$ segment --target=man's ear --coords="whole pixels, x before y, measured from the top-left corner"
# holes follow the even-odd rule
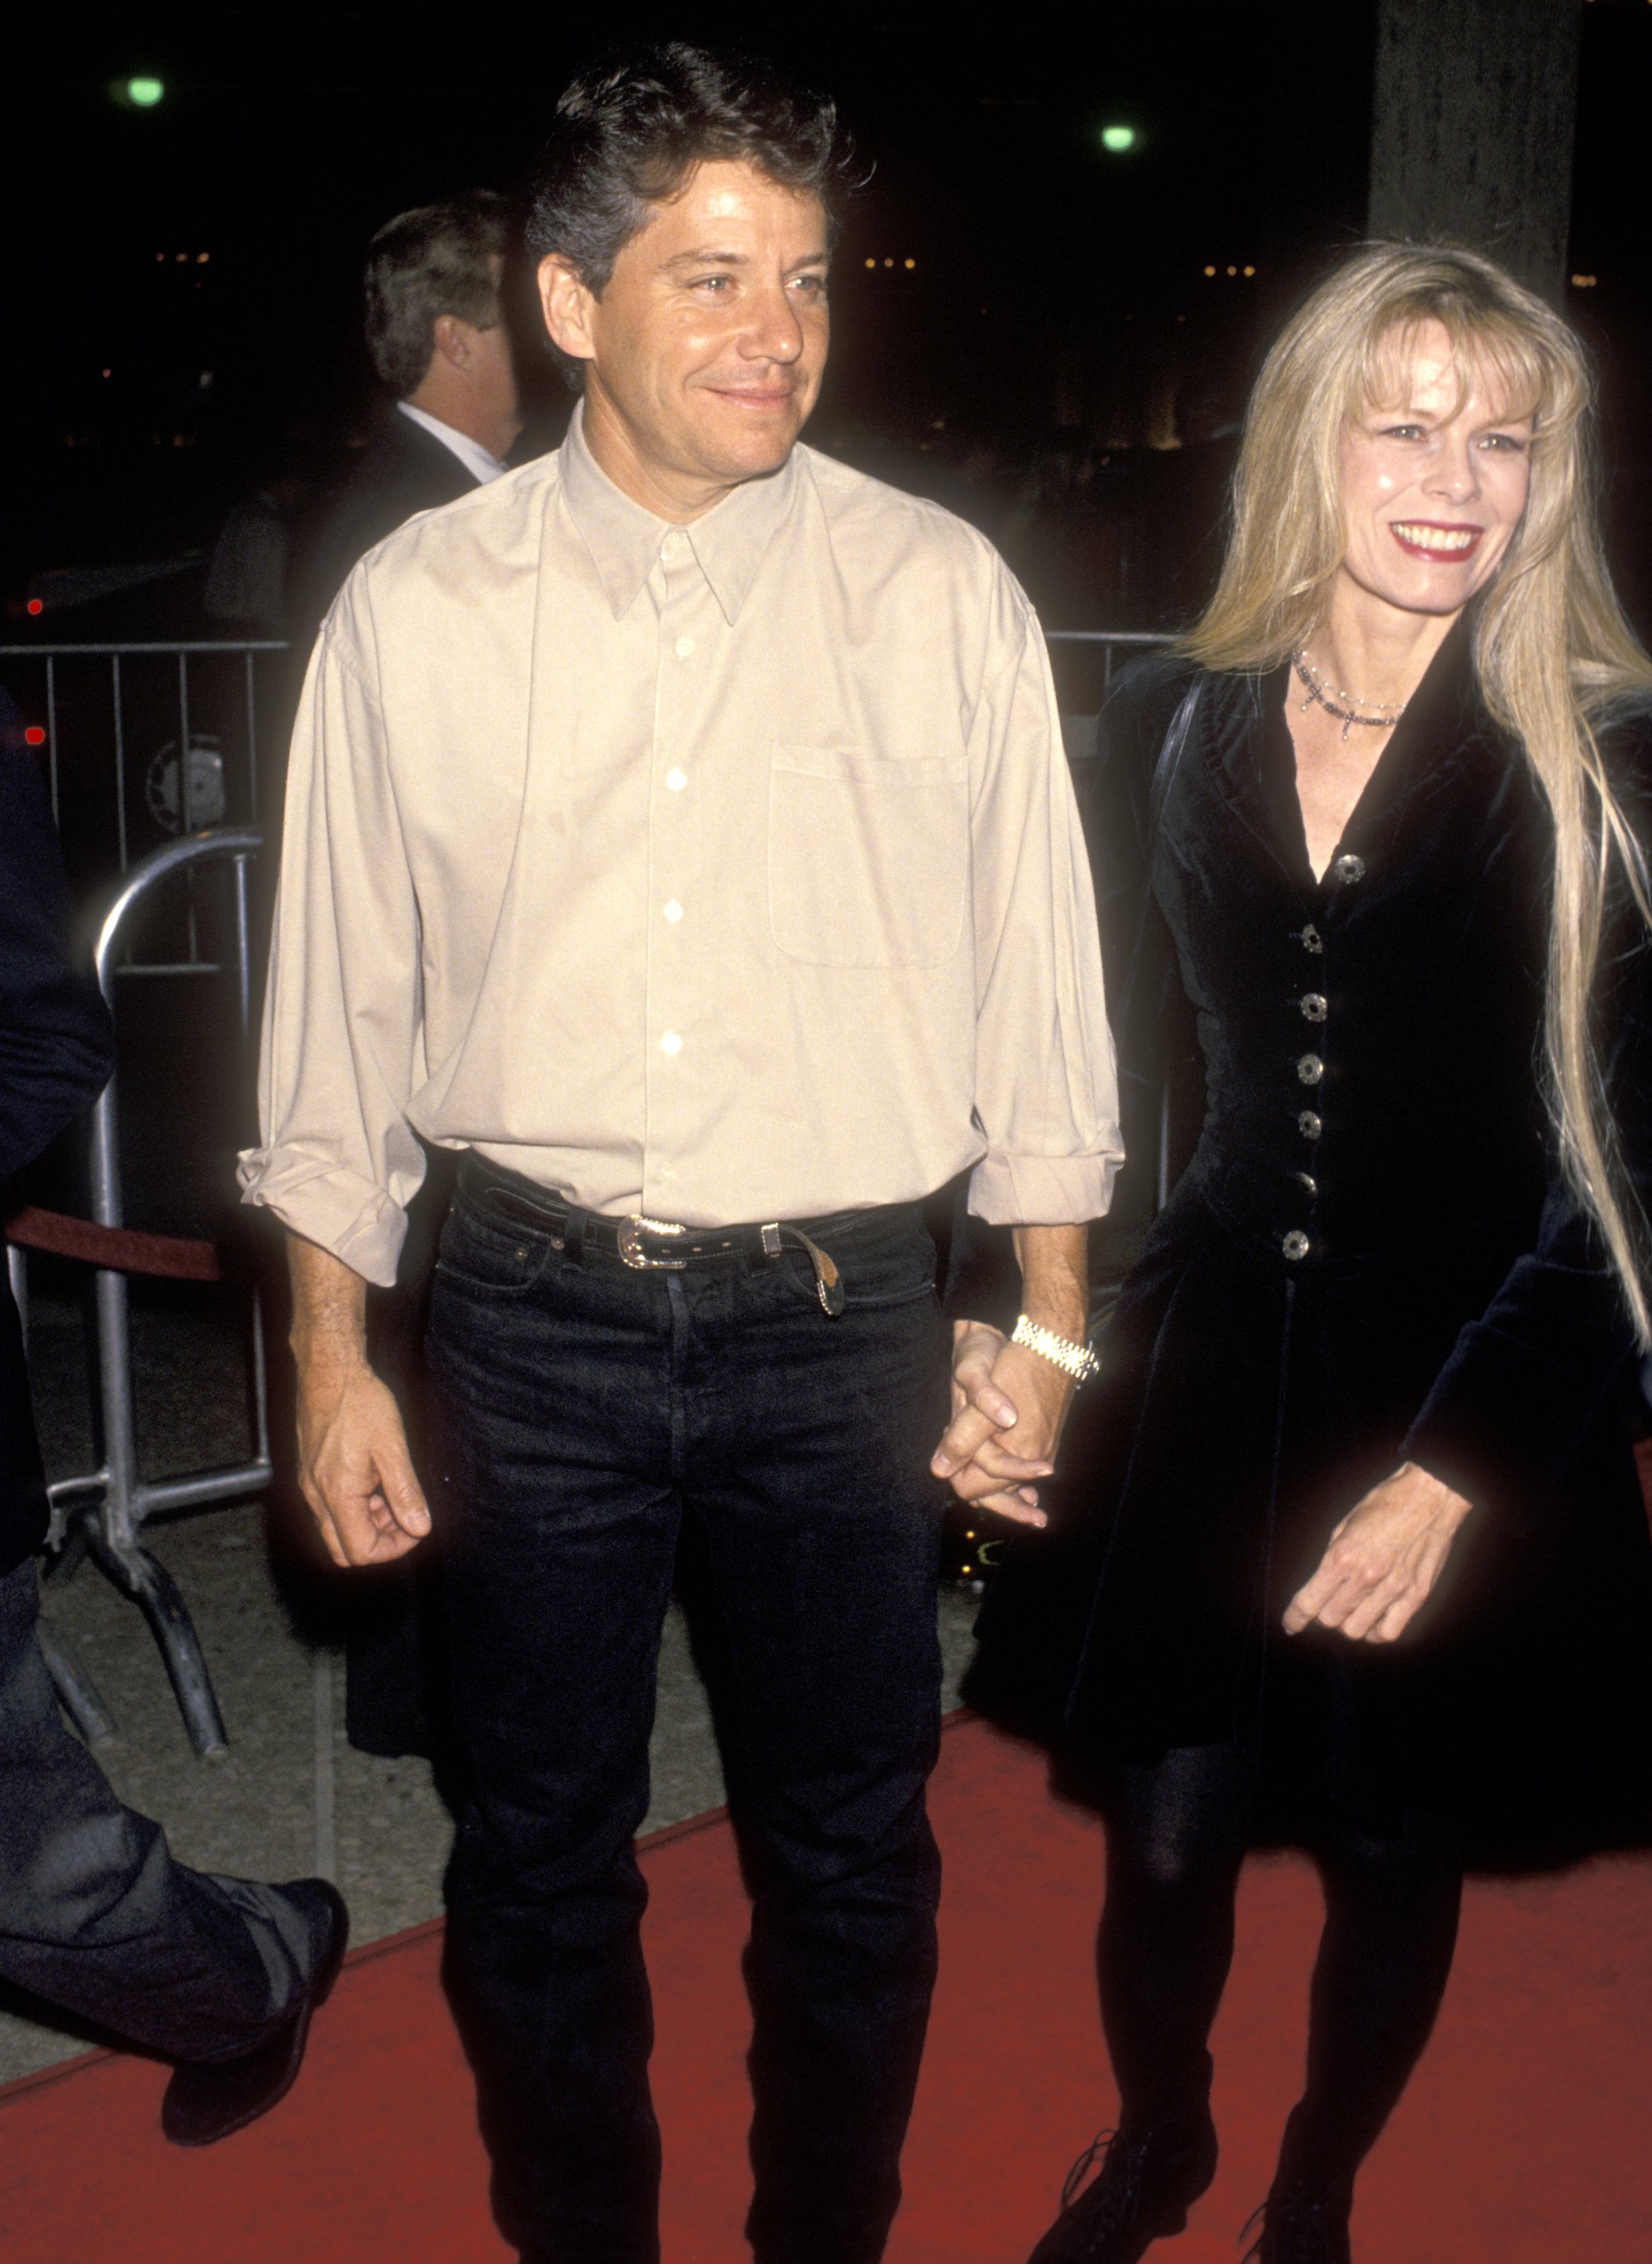
[[[468,367],[472,356],[473,328],[452,314],[442,314],[436,318],[433,324],[434,354],[460,372]]]
[[[540,261],[537,272],[537,282],[546,328],[554,344],[569,358],[590,359],[596,355],[591,320],[596,297],[571,265],[562,256],[553,254]]]

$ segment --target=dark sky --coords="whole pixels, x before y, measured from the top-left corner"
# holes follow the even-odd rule
[[[606,39],[658,34],[761,44],[836,91],[876,173],[851,218],[835,289],[837,336],[830,416],[901,433],[943,403],[956,418],[1025,434],[1076,416],[1094,424],[1142,381],[1144,335],[1173,339],[1183,389],[1241,397],[1260,341],[1305,280],[1359,236],[1364,216],[1374,0],[1204,7],[1163,0],[1127,7],[1021,6],[629,9],[603,14],[512,5],[447,11],[423,37],[388,5],[198,7],[36,7],[6,34],[7,295],[28,344],[4,428],[10,510],[0,559],[4,577],[83,551],[194,538],[227,486],[257,475],[290,426],[339,430],[367,398],[357,301],[363,245],[389,213],[473,182],[516,185],[568,72]],[[1652,8],[1643,0],[1589,0],[1573,258],[1603,279],[1576,305],[1609,359],[1638,360],[1648,272],[1646,124],[1652,90]],[[151,111],[120,107],[108,90],[139,71],[162,78],[166,97]],[[1131,152],[1108,156],[1098,129],[1122,121],[1138,132]],[[917,269],[866,270],[866,257],[914,258]]]

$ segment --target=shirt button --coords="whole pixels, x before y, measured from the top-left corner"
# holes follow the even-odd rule
[[[1310,922],[1301,931],[1296,932],[1294,940],[1298,940],[1305,950],[1313,954],[1321,954],[1323,951],[1322,940],[1315,926]]]
[[[1299,1002],[1300,1010],[1304,1019],[1312,1023],[1322,1023],[1327,1018],[1328,1002],[1322,995],[1311,992],[1303,996]]]
[[[681,792],[687,784],[686,774],[679,768],[675,767],[666,773],[664,782],[668,789],[673,792]]]
[[[682,1051],[684,1041],[680,1034],[672,1030],[668,1030],[662,1037],[660,1042],[661,1049],[669,1056],[677,1056]]]
[[[688,546],[688,537],[679,530],[670,530],[665,536],[662,546],[663,555],[667,560],[675,562],[683,558]]]
[[[667,902],[663,908],[663,915],[668,923],[676,924],[683,918],[683,907],[675,898]]]
[[[693,640],[687,635],[677,636],[673,648],[674,653],[680,661],[692,656],[695,649]]]
[[[1348,853],[1337,858],[1333,868],[1337,879],[1346,884],[1352,885],[1364,878],[1366,869],[1364,860],[1356,854]]]
[[[1308,1085],[1316,1085],[1324,1076],[1324,1065],[1322,1059],[1310,1052],[1299,1058],[1296,1064],[1296,1073],[1302,1083]]]
[[[1308,1255],[1311,1246],[1308,1236],[1300,1230],[1293,1230],[1283,1235],[1281,1246],[1285,1258],[1290,1262],[1298,1262]]]
[[[1322,1120],[1318,1114],[1310,1110],[1303,1110],[1298,1114],[1297,1124],[1300,1134],[1308,1140],[1315,1141],[1321,1137],[1323,1129]]]
[[[1310,1201],[1316,1200],[1318,1194],[1317,1181],[1309,1174],[1301,1171],[1293,1174],[1295,1179]]]

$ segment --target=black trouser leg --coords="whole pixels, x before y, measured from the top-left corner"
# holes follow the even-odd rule
[[[312,1952],[307,1918],[275,1888],[193,1872],[172,1860],[161,1826],[123,1805],[91,1757],[64,1726],[35,1635],[38,1605],[35,1568],[27,1561],[0,1581],[0,1975],[47,2000],[174,2059],[206,2060],[235,2054],[257,2043],[286,2012],[308,1978]]]
[[[1210,2071],[1207,2041],[1232,1960],[1235,1886],[1246,1848],[1253,1788],[1251,1766],[1235,1748],[1227,1745],[1175,1749],[1154,1767],[1128,1768],[1107,1820],[1108,1881],[1098,1956],[1103,2024],[1121,2098],[1120,2125],[1135,2131],[1200,2108],[1207,2099]]]
[[[1397,2101],[1432,2032],[1453,1963],[1460,1908],[1462,1870],[1460,1834],[1448,1824],[1414,1813],[1394,1838],[1375,1838],[1346,1825],[1330,1837],[1322,1855],[1329,1912],[1312,1986],[1308,2086],[1291,2118],[1280,2166],[1280,2181],[1293,2178],[1326,2191],[1351,2194],[1355,2175]]]

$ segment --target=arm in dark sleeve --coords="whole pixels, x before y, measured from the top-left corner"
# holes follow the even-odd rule
[[[24,745],[15,705],[0,693],[0,1184],[11,1178],[98,1096],[114,1066],[110,1017],[94,981],[76,967],[69,947],[70,901],[50,809],[36,764]]]
[[[1105,960],[1114,986],[1109,992],[1119,1069],[1121,1127],[1126,1156],[1108,1223],[1109,1231],[1136,1235],[1153,1215],[1157,1196],[1162,1104],[1168,1086],[1184,1084],[1186,1058],[1194,1043],[1191,1008],[1183,990],[1173,938],[1152,887],[1155,781],[1165,741],[1194,674],[1186,662],[1154,657],[1121,673],[1099,718],[1097,763],[1083,803]]]
[[[1630,1313],[1598,1233],[1555,1163],[1534,1249],[1518,1259],[1485,1312],[1465,1327],[1404,1442],[1403,1455],[1479,1506],[1528,1503],[1553,1488],[1607,1402],[1620,1391],[1637,1350]],[[1627,1172],[1644,1208],[1652,1209],[1652,941],[1622,888],[1616,891],[1598,989],[1603,1068]]]

